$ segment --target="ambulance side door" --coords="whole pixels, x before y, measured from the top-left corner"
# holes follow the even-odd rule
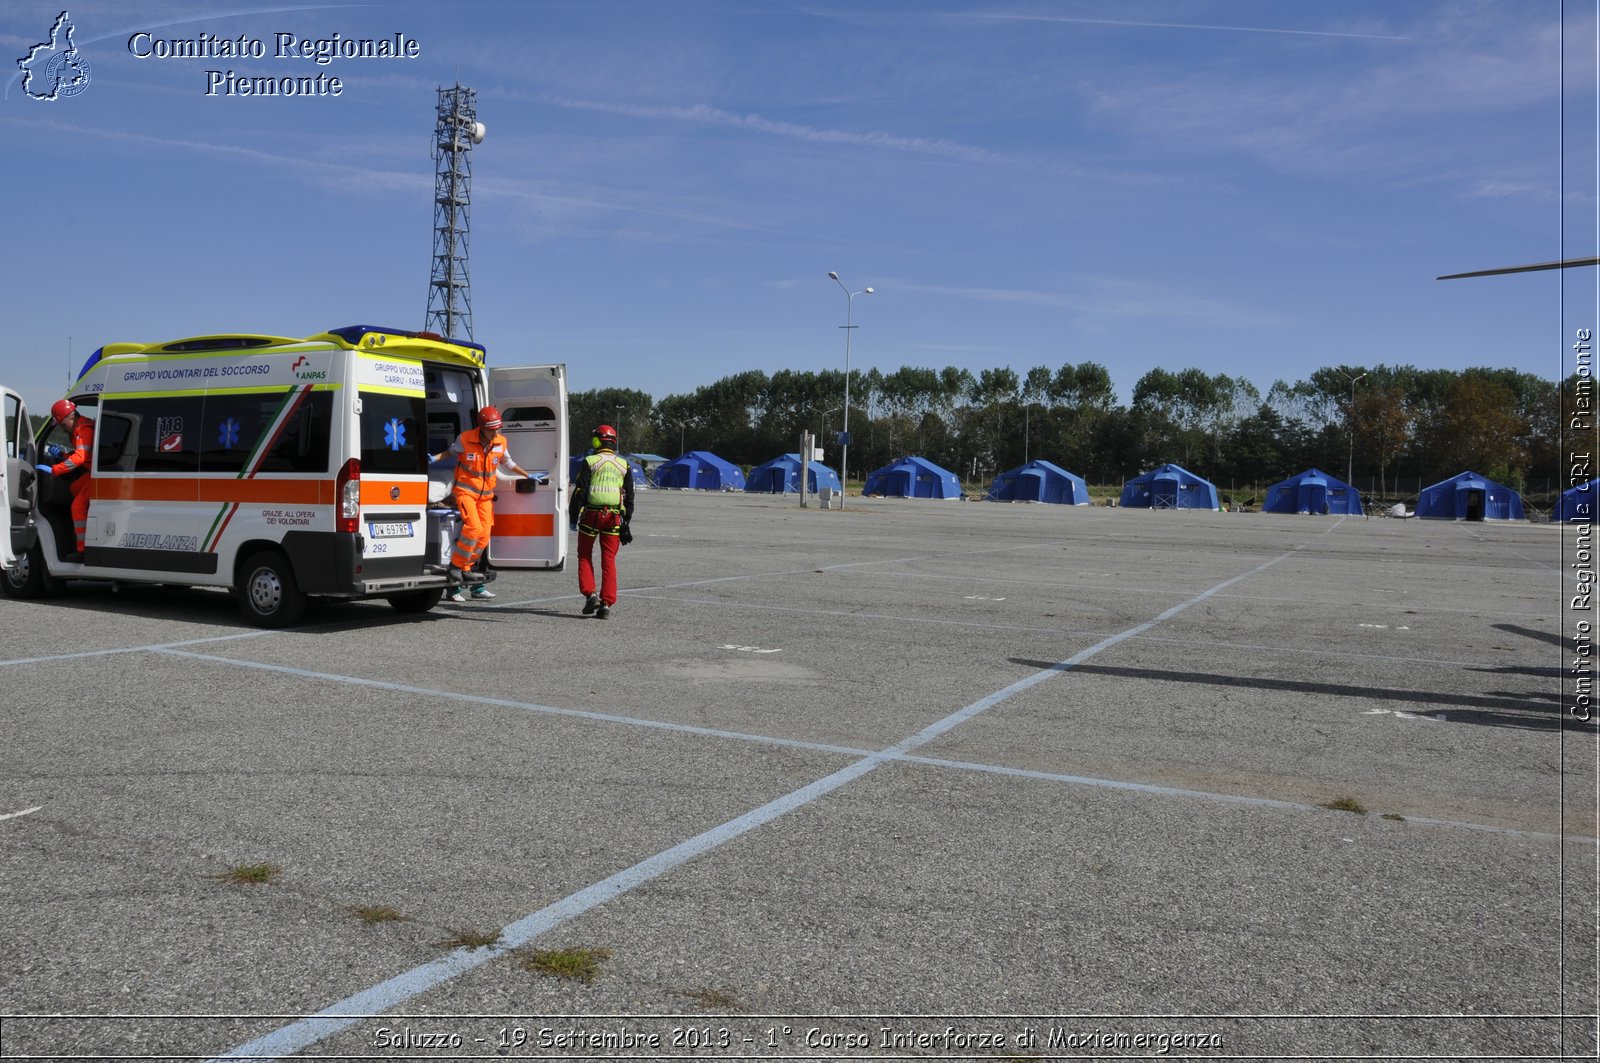
[[[502,411],[501,433],[506,437],[511,458],[522,468],[549,482],[537,484],[533,490],[504,480],[497,487],[488,557],[495,567],[559,569],[564,566],[569,534],[565,513],[568,454],[566,374],[564,364],[490,369],[489,374],[490,403]]]
[[[22,396],[9,389],[0,387],[0,454],[4,455],[0,467],[0,492],[4,497],[7,519],[6,533],[0,536],[0,567],[10,567],[33,546],[36,536],[33,514],[36,477],[31,423]]]

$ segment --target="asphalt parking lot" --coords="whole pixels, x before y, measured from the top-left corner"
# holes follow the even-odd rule
[[[295,631],[258,632],[217,592],[76,585],[47,602],[0,601],[5,741],[0,757],[0,1058],[783,1057],[1594,1058],[1596,982],[1595,731],[1563,715],[1564,569],[1559,527],[853,499],[842,513],[764,496],[642,493],[618,607],[607,622],[580,617],[575,573],[503,573],[495,599],[403,618],[381,603],[319,605]],[[595,961],[589,981],[535,970],[536,951],[551,962]],[[264,883],[230,882],[230,871],[270,866]]]

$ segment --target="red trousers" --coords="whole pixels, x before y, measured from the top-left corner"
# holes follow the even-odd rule
[[[601,602],[608,608],[616,603],[617,595],[616,561],[620,540],[622,517],[620,512],[584,508],[580,517],[578,536],[578,569],[580,593],[587,595],[596,594],[596,581],[593,562],[593,551],[597,538],[601,544],[603,572],[599,592]]]

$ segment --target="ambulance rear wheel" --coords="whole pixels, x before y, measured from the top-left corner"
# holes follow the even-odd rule
[[[270,551],[263,551],[250,557],[241,568],[237,595],[242,610],[250,621],[259,627],[278,628],[293,625],[304,615],[308,597],[297,588],[289,563],[283,555]]]
[[[444,594],[443,587],[390,595],[386,599],[395,610],[403,614],[418,614],[428,612],[441,600]]]

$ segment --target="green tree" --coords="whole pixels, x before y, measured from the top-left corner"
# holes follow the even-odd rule
[[[1514,394],[1508,386],[1494,380],[1490,375],[1468,370],[1455,381],[1435,415],[1435,444],[1444,460],[1459,471],[1470,469],[1519,490],[1524,485],[1528,454],[1524,442],[1529,428],[1517,410]]]
[[[592,430],[600,424],[611,424],[619,433],[619,445],[625,453],[647,451],[658,443],[653,414],[653,399],[649,394],[635,389],[617,388],[603,388],[570,394],[568,398],[568,413],[570,453],[579,455],[589,453]]]
[[[1356,452],[1378,470],[1381,497],[1387,497],[1387,472],[1390,465],[1404,449],[1412,438],[1412,415],[1405,402],[1404,393],[1398,386],[1368,388],[1358,393],[1349,418],[1356,442]]]

